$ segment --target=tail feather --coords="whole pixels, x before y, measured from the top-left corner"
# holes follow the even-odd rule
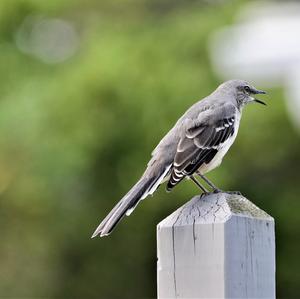
[[[100,234],[100,238],[101,237],[109,235],[114,228],[123,217],[127,214],[129,215],[132,211],[137,205],[140,200],[144,198],[149,194],[148,190],[152,191],[153,187],[162,176],[154,177],[145,177],[143,176],[132,188],[116,205],[111,211],[104,219],[97,228],[91,237],[93,238]]]

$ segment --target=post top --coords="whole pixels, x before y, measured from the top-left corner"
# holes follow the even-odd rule
[[[194,197],[188,202],[167,217],[158,224],[158,228],[165,227],[176,226],[191,225],[205,223],[223,223],[229,220],[233,216],[241,216],[250,218],[263,219],[273,221],[273,218],[264,211],[259,208],[250,201],[241,195],[225,193],[212,193],[202,196],[199,195]]]

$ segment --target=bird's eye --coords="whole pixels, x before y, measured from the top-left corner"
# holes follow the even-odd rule
[[[245,86],[244,89],[248,94],[249,92],[250,94],[251,90],[249,86]]]

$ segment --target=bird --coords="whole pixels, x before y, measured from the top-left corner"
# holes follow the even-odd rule
[[[196,178],[204,180],[214,193],[224,192],[204,176],[204,175],[217,167],[221,164],[223,158],[235,140],[238,132],[243,109],[247,105],[254,102],[266,105],[266,103],[256,98],[255,95],[260,94],[266,94],[266,91],[259,90],[245,80],[233,79],[220,84],[211,94],[194,104],[182,115],[171,129],[161,140],[152,152],[151,158],[147,165],[146,169],[141,177],[125,196],[120,200],[103,220],[92,235],[93,238],[99,235],[101,237],[109,235],[122,218],[126,215],[129,216],[141,200],[154,193],[160,185],[166,182],[166,190],[170,191],[181,182],[185,178],[190,179],[200,188],[203,194],[210,192]]]

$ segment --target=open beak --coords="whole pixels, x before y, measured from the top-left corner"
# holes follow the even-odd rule
[[[268,105],[266,103],[258,99],[254,98],[254,102],[256,102],[263,105]],[[261,90],[256,90],[252,93],[257,94],[266,94],[266,92]]]
[[[266,103],[262,101],[255,98],[254,97],[254,102],[255,102],[259,103],[263,105],[268,105]]]

